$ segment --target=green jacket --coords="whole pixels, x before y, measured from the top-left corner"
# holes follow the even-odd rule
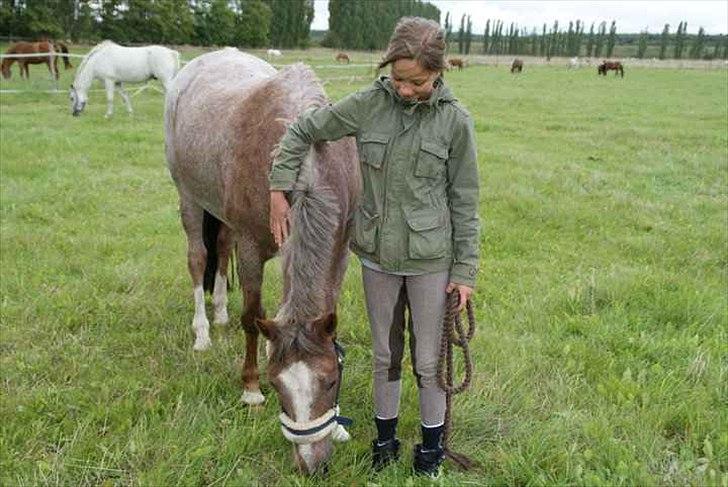
[[[473,123],[468,113],[461,107],[441,79],[429,100],[416,103],[407,102],[400,98],[388,77],[381,77],[369,88],[347,96],[336,104],[307,110],[288,129],[280,144],[280,149],[270,172],[270,189],[288,191],[294,188],[301,165],[313,143],[340,139],[345,136],[356,136],[363,184],[361,205],[354,214],[351,248],[358,255],[381,266],[385,271],[425,273],[449,270],[451,282],[474,287],[479,259],[478,175]]]

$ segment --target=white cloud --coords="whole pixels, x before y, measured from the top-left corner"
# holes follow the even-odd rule
[[[481,33],[488,18],[502,20],[507,24],[514,22],[529,29],[535,27],[540,30],[545,21],[549,27],[558,19],[560,25],[567,26],[569,21],[581,20],[586,23],[587,32],[591,23],[616,20],[617,30],[621,33],[636,33],[646,28],[653,33],[661,32],[665,23],[669,23],[673,33],[680,21],[688,21],[688,33],[697,33],[699,27],[703,26],[708,34],[728,33],[728,0],[678,1],[523,1],[481,0],[429,0],[441,10],[443,23],[445,14],[449,11],[454,21],[454,30],[458,29],[461,15],[471,15],[474,32]],[[328,0],[315,0],[315,16],[312,28],[320,30],[328,29]]]

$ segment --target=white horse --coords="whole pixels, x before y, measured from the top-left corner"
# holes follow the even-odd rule
[[[274,49],[268,49],[267,52],[267,56],[268,60],[270,60],[275,57],[280,57],[282,56],[282,52],[280,50]]]
[[[129,97],[123,88],[122,82],[143,82],[153,78],[158,79],[166,90],[169,83],[179,69],[180,65],[180,56],[178,52],[165,47],[156,45],[141,47],[123,47],[111,41],[104,41],[94,47],[82,61],[70,90],[71,109],[73,116],[78,116],[83,111],[88,99],[88,91],[94,79],[98,79],[104,82],[107,98],[107,106],[106,119],[113,115],[113,99],[115,85],[119,88],[120,93],[129,113],[133,113]]]
[[[574,57],[570,59],[568,68],[571,69],[578,69],[580,66],[580,61],[578,57]]]

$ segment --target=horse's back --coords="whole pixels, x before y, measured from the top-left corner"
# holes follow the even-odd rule
[[[209,211],[230,224],[237,217],[225,215],[241,206],[229,200],[237,197],[252,198],[252,194],[266,191],[266,175],[259,167],[268,163],[273,144],[258,138],[271,129],[260,115],[243,103],[244,99],[262,82],[276,74],[276,70],[265,61],[232,48],[222,50],[199,56],[182,68],[171,82],[166,96],[165,123],[168,168],[179,189]]]

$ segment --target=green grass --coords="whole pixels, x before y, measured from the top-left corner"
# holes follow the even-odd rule
[[[527,67],[522,76],[511,76],[506,68],[478,67],[446,74],[450,85],[475,118],[481,171],[482,267],[476,295],[478,331],[473,343],[476,372],[471,390],[456,400],[454,446],[478,461],[482,470],[463,474],[450,467],[437,485],[728,485],[727,366],[728,72],[628,69],[625,79],[597,77],[593,71]],[[30,86],[14,78],[0,83],[0,89],[30,89],[28,94],[0,94],[0,293],[1,326],[0,481],[3,485],[406,485],[426,485],[431,482],[409,477],[411,445],[419,439],[416,389],[410,376],[405,379],[400,432],[405,448],[401,462],[376,476],[369,476],[369,441],[373,438],[370,335],[364,310],[358,262],[352,260],[340,301],[340,338],[348,350],[342,397],[342,411],[356,419],[351,442],[337,446],[328,478],[302,478],[293,470],[290,446],[278,431],[276,395],[264,381],[267,405],[255,411],[240,404],[239,366],[245,340],[239,328],[212,328],[213,348],[205,353],[193,353],[191,285],[186,271],[185,240],[178,218],[176,192],[165,167],[161,95],[149,89],[134,98],[135,116],[128,117],[117,97],[115,118],[104,121],[105,93],[93,91],[84,116],[71,118],[66,95],[39,93],[50,86],[42,67],[34,66]],[[281,289],[276,261],[266,267],[265,308],[273,314]],[[299,59],[315,64],[333,64],[331,51],[287,53],[283,63]],[[330,81],[325,88],[335,100],[367,82]],[[320,71],[322,77],[364,73],[366,69]],[[237,291],[231,297],[232,323],[241,316]],[[73,72],[62,72],[61,86],[68,86]]]

